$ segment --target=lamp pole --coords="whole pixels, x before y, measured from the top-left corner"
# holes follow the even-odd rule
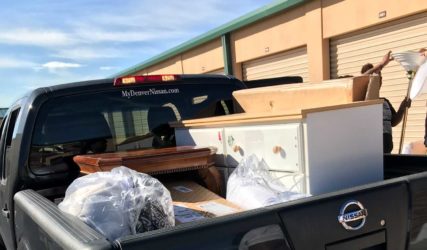
[[[404,115],[402,123],[401,134],[399,146],[399,154],[401,154],[402,153],[403,145],[405,134],[407,120],[408,112],[408,107],[406,106],[405,108]],[[412,86],[412,81],[414,77],[415,73],[415,71],[407,71],[407,77],[409,81],[406,97],[407,98],[409,97],[411,88]]]

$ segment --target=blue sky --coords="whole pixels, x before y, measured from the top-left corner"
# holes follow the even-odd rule
[[[146,60],[160,53],[269,3],[273,0],[164,0],[124,0],[120,1],[88,0],[56,1],[52,0],[23,0],[19,1],[1,0],[0,5],[0,15],[2,19],[0,25],[0,107],[7,107],[26,92],[37,87],[69,82],[107,77],[124,69]]]

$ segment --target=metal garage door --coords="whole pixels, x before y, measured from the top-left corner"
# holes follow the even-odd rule
[[[330,45],[330,52],[331,78],[335,78],[343,75],[359,75],[363,64],[370,62],[374,65],[380,61],[387,51],[400,52],[411,50],[418,51],[420,48],[427,47],[427,12],[408,18],[378,26],[359,32],[351,34],[331,40]],[[382,70],[383,80],[383,85],[381,89],[381,96],[388,98],[392,103],[396,111],[406,94],[408,82],[404,68],[394,61]],[[426,113],[426,107],[427,93],[415,99],[409,111],[404,143],[422,140],[424,135],[424,121]],[[393,129],[394,148],[392,152],[398,152],[401,128],[401,124]]]
[[[243,80],[253,80],[287,76],[301,76],[305,83],[308,79],[308,69],[307,50],[305,46],[301,48],[295,49],[285,52],[243,63]]]

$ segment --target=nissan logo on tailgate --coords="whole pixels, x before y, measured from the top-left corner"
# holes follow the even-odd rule
[[[368,216],[368,212],[367,211],[360,202],[354,200],[350,200],[343,205],[340,210],[340,215],[339,213],[338,219],[339,223],[347,230],[357,230],[363,227],[366,221],[366,217]]]

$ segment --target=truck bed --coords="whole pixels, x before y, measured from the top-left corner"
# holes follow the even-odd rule
[[[15,194],[16,216],[17,220],[23,220],[15,225],[26,225],[26,229],[16,228],[17,238],[27,238],[31,249],[54,248],[77,249],[238,249],[241,244],[254,247],[264,247],[288,249],[375,249],[421,249],[426,244],[423,226],[427,221],[424,211],[427,209],[427,173],[422,173],[427,165],[427,157],[417,156],[403,156],[385,155],[385,175],[392,179],[335,192],[230,215],[179,225],[173,228],[163,229],[121,238],[111,243],[80,221],[61,212],[54,203],[32,190],[25,190]],[[364,226],[357,230],[346,230],[337,220],[343,205],[352,200],[360,202],[368,212]],[[41,234],[34,237],[30,234],[37,231]],[[253,235],[258,235],[254,241]]]

